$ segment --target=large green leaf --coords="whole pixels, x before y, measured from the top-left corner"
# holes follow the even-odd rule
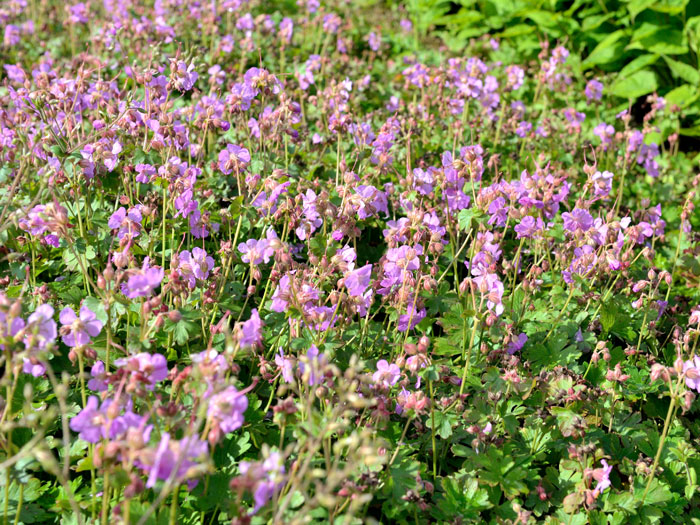
[[[624,30],[619,30],[612,33],[599,43],[587,58],[583,61],[582,66],[584,70],[592,67],[598,65],[611,63],[620,58],[625,46],[627,34]]]
[[[698,88],[689,84],[684,84],[667,93],[664,97],[669,105],[675,105],[683,108],[687,107],[698,99]]]
[[[610,92],[616,96],[623,98],[634,99],[653,92],[659,87],[655,73],[649,70],[640,70],[626,78],[621,78],[612,85]]]
[[[633,20],[637,15],[643,11],[648,8],[658,0],[633,0],[628,3],[628,12]]]
[[[642,49],[654,53],[672,55],[685,54],[689,50],[686,36],[681,30],[668,26],[659,26],[652,24],[645,23],[636,30],[632,37],[631,43],[626,49]]]
[[[660,55],[654,54],[644,54],[637,57],[622,68],[618,74],[619,78],[625,78],[636,72],[646,68],[646,67],[655,63],[659,59]]]
[[[683,12],[688,4],[690,0],[654,0],[649,6],[650,9],[654,11],[671,15],[677,15]]]
[[[680,78],[691,84],[697,85],[700,81],[700,74],[697,69],[685,63],[677,61],[664,55],[664,59],[675,76]]]

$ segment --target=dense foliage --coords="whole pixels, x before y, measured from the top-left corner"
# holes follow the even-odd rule
[[[613,93],[619,75],[592,74],[561,40],[542,38],[533,58],[522,54],[512,40],[484,35],[456,54],[427,40],[413,4],[408,8],[310,0],[296,3],[104,0],[103,4],[9,1],[0,6],[3,31],[0,100],[0,514],[2,523],[531,523],[699,523],[700,424],[695,396],[700,389],[700,216],[697,212],[697,159],[679,149],[686,108],[653,92],[635,110]]]
[[[617,73],[608,88],[609,93],[624,99],[633,99],[656,92],[665,97],[669,103],[677,104],[684,109],[681,135],[693,137],[700,136],[700,77],[698,55],[700,48],[700,2],[687,0],[412,0],[406,3],[416,27],[424,33],[437,34],[454,51],[459,52],[470,38],[488,33],[511,44],[521,56],[532,58],[538,53],[542,40],[559,39],[573,52],[580,56],[580,61],[574,56],[571,65],[584,71],[595,69]],[[675,131],[662,129],[664,141]]]

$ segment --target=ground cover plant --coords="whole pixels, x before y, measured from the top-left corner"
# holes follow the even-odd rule
[[[0,146],[0,520],[4,523],[260,524],[265,523],[699,523],[700,427],[696,394],[700,389],[700,262],[697,157],[679,147],[685,110],[655,93],[639,101],[614,97],[615,74],[594,73],[556,39],[542,39],[536,58],[523,58],[513,42],[484,35],[457,54],[417,31],[410,8],[340,2],[132,1],[72,3],[11,1],[1,4]]]

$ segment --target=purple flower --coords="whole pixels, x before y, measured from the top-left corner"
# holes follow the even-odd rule
[[[223,433],[229,433],[241,427],[244,422],[244,413],[248,406],[248,402],[247,397],[233,386],[229,386],[224,390],[214,395],[210,398],[207,412],[207,416],[215,421],[219,426]]]
[[[252,490],[255,503],[255,507],[250,512],[251,515],[256,513],[271,499],[273,495],[283,487],[285,470],[283,457],[278,451],[269,451],[263,462],[255,462],[241,461],[239,467],[241,474],[250,481],[244,484],[253,486]]]
[[[604,467],[593,470],[593,478],[598,482],[593,492],[593,496],[597,497],[608,488],[612,485],[611,484],[609,477],[612,471],[612,466],[609,466],[606,460],[602,458],[601,463]]]
[[[75,24],[86,24],[88,21],[88,10],[86,4],[81,2],[73,5],[69,7],[69,19],[70,23]]]
[[[525,333],[521,333],[516,339],[510,342],[507,348],[507,352],[511,355],[518,351],[522,350],[523,346],[524,346],[528,339],[527,335]]]
[[[612,138],[614,137],[615,131],[612,125],[602,123],[594,128],[593,133],[601,139],[603,150],[607,151],[608,146],[612,144]]]
[[[191,90],[198,79],[198,73],[194,69],[194,64],[187,65],[184,61],[180,60],[171,59],[171,81],[173,82],[173,86],[179,91],[184,92]]]
[[[161,285],[164,275],[164,270],[159,267],[150,267],[148,257],[145,257],[142,269],[137,271],[128,278],[127,282],[122,284],[122,293],[127,297],[132,299],[138,297],[148,297]]]
[[[262,345],[262,323],[259,315],[257,309],[253,309],[251,313],[250,319],[242,323],[237,327],[236,336],[238,343],[241,348],[248,348]]]
[[[107,376],[104,363],[101,361],[96,361],[92,367],[90,372],[92,377],[88,382],[87,386],[92,390],[100,392],[108,390],[108,386],[105,380],[106,380]]]
[[[106,433],[104,417],[98,407],[98,398],[95,396],[90,396],[85,407],[74,417],[70,421],[70,427],[74,432],[78,432],[81,439],[90,443],[98,443]]]
[[[605,197],[609,195],[612,188],[612,184],[613,174],[608,171],[601,172],[597,170],[591,177],[591,181],[594,187],[594,195],[598,197]]]
[[[521,138],[525,138],[530,131],[531,131],[533,126],[530,122],[525,121],[521,121],[518,125],[515,132],[517,136]]]
[[[45,365],[39,361],[25,358],[23,358],[23,373],[30,374],[34,377],[40,377],[44,375],[46,371]]]
[[[321,354],[316,346],[312,344],[305,357],[299,363],[299,368],[304,382],[310,386],[312,386],[319,383],[319,377],[321,361],[325,359],[324,354]]]
[[[221,172],[228,175],[234,171],[238,173],[242,172],[251,161],[251,157],[249,152],[246,148],[233,144],[228,144],[225,149],[220,152],[218,158],[218,165]]]
[[[357,269],[346,273],[344,277],[344,282],[349,295],[353,297],[362,296],[369,285],[371,278],[372,264],[369,264]]]
[[[511,90],[517,90],[523,85],[525,76],[525,71],[520,67],[516,65],[511,65],[506,67],[507,81],[507,88]]]
[[[149,183],[156,175],[157,171],[156,168],[148,164],[138,164],[134,167],[137,174],[135,178],[136,181],[145,184]]]
[[[139,235],[141,227],[142,215],[138,207],[130,208],[127,213],[125,207],[121,207],[112,214],[108,222],[108,226],[113,230],[118,230],[117,238],[121,241],[126,235],[130,239]]]
[[[53,307],[47,304],[39,306],[29,317],[25,329],[25,334],[24,341],[26,349],[44,349],[48,344],[54,342],[57,336],[57,325],[53,319],[54,311]]]
[[[684,372],[686,386],[690,389],[700,392],[700,357],[694,356],[689,360],[684,362],[683,367],[683,374]]]
[[[293,363],[291,359],[285,357],[281,348],[280,347],[278,354],[275,355],[275,362],[279,368],[281,372],[283,379],[286,383],[290,383],[294,382],[294,379],[292,367]]]
[[[381,46],[381,37],[374,32],[370,32],[367,38],[370,49],[375,53],[379,51]]]
[[[584,209],[576,208],[570,213],[566,212],[562,214],[564,228],[573,233],[578,231],[587,232],[593,225],[593,219],[589,212]]]
[[[585,88],[585,93],[586,97],[589,102],[596,100],[601,100],[602,96],[603,84],[595,79],[591,79],[587,84]]]
[[[165,379],[168,375],[167,359],[162,354],[149,354],[144,352],[128,357],[115,360],[114,364],[118,367],[123,368],[139,381],[146,384],[147,389],[152,390],[156,383]]]
[[[137,465],[149,474],[146,487],[150,488],[154,487],[158,479],[165,480],[173,478],[176,484],[190,478],[193,467],[198,466],[199,460],[207,456],[208,452],[208,444],[194,436],[185,437],[179,441],[170,439],[170,434],[166,432],[162,436],[157,448],[144,451],[143,455],[139,457]],[[191,490],[197,484],[197,480],[190,480],[187,484]]]
[[[299,226],[295,229],[295,233],[300,240],[304,241],[323,224],[323,220],[317,210],[316,205],[317,196],[313,190],[309,189],[306,193],[302,195],[302,202],[303,218],[300,222]]]
[[[544,227],[544,224],[541,218],[536,219],[529,215],[522,218],[520,223],[515,226],[516,238],[532,238],[539,232],[543,231]]]
[[[59,319],[63,326],[61,330],[63,342],[69,347],[73,347],[86,345],[91,342],[91,337],[96,337],[100,332],[103,326],[102,322],[98,320],[96,314],[85,306],[81,306],[79,318],[71,307],[66,307],[60,312]]]
[[[214,259],[210,256],[208,256],[205,250],[195,247],[192,252],[185,250],[178,255],[179,261],[178,269],[187,281],[190,289],[195,287],[197,279],[202,280],[206,280],[209,276],[210,271],[214,268]]]
[[[382,359],[377,362],[377,370],[372,377],[374,382],[386,388],[389,388],[397,383],[400,377],[400,370],[398,366],[392,362],[391,366],[386,360]]]
[[[491,202],[488,209],[490,216],[487,224],[496,224],[496,226],[501,227],[505,225],[507,221],[507,215],[509,208],[506,203],[505,198],[499,197]]]
[[[263,262],[268,263],[273,253],[270,253],[269,246],[267,239],[258,240],[250,239],[244,243],[240,243],[238,246],[238,250],[243,254],[241,258],[242,262],[251,263],[254,265],[258,265]]]
[[[403,332],[414,329],[416,325],[425,318],[427,313],[425,308],[417,309],[416,306],[416,298],[412,298],[408,300],[410,303],[407,308],[407,312],[399,317],[397,324],[397,329],[399,332]]]
[[[287,44],[291,43],[292,38],[293,34],[293,29],[294,25],[292,19],[286,17],[281,20],[279,26],[279,30],[278,35],[282,41],[286,42]]]

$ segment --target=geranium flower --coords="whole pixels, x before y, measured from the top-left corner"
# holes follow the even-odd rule
[[[63,326],[61,329],[62,339],[65,344],[70,347],[83,346],[91,343],[91,337],[96,337],[101,331],[103,324],[89,308],[82,306],[78,318],[72,308],[66,307],[60,312],[59,319]]]

